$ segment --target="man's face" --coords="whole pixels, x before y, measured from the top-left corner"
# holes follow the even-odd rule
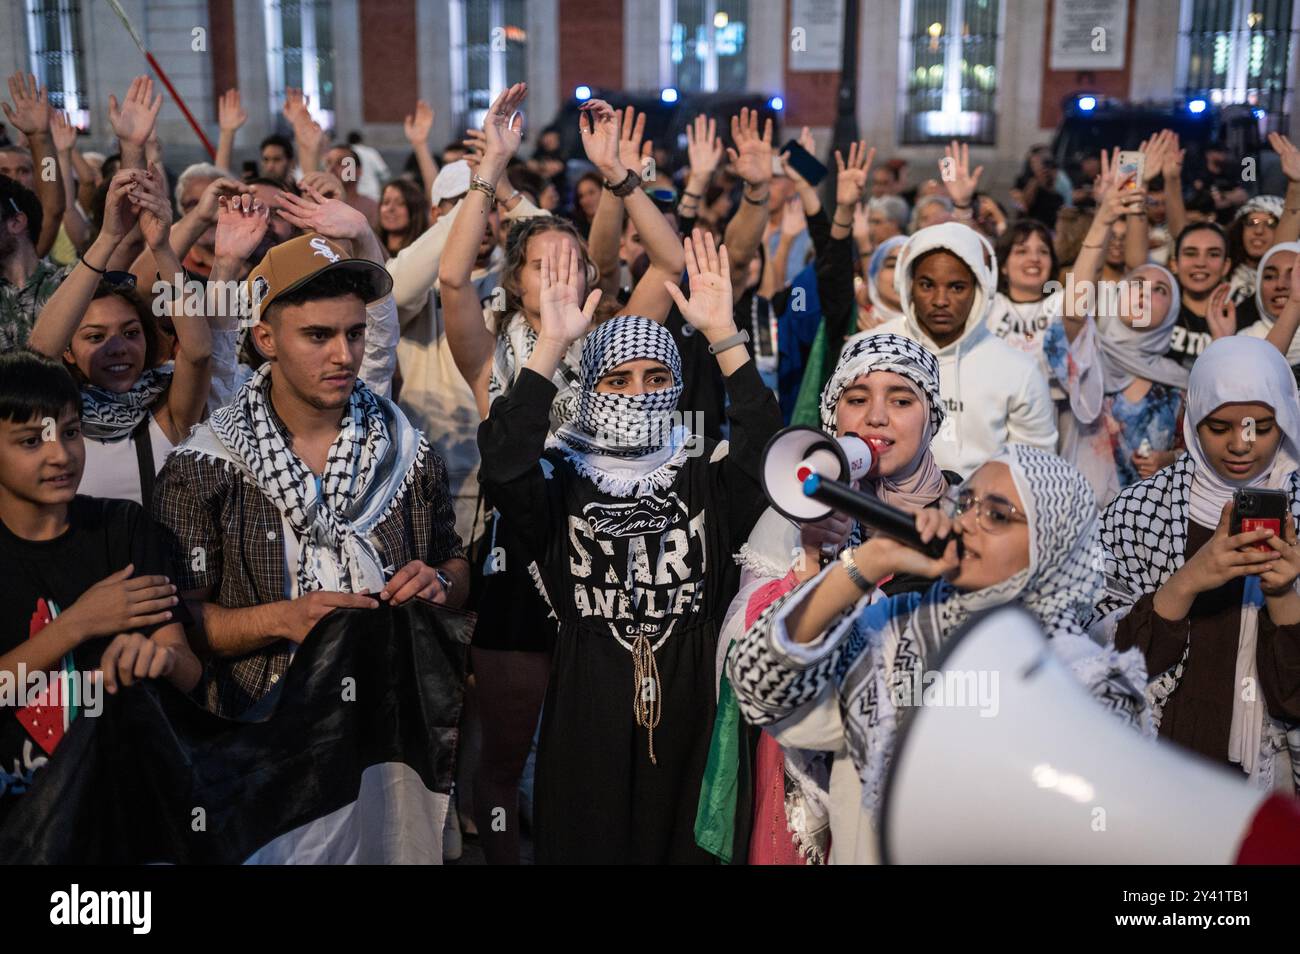
[[[338,146],[329,150],[324,157],[324,163],[326,170],[343,182],[346,188],[354,186],[359,176],[359,171],[356,160],[350,150]]]
[[[181,192],[180,201],[180,210],[182,215],[189,214],[198,204],[205,190],[216,180],[211,177],[196,177],[187,181]],[[215,245],[215,224],[201,235],[196,243],[208,250],[212,250]]]
[[[871,192],[873,198],[880,198],[894,193],[896,183],[891,170],[886,167],[877,167],[871,172],[872,180]]]
[[[34,168],[31,156],[24,150],[13,148],[0,149],[0,174],[9,177],[30,190],[35,190]]]
[[[290,173],[290,162],[287,154],[281,146],[274,144],[268,144],[261,151],[261,161],[260,174],[265,177],[280,180],[286,180]]]
[[[1217,233],[1208,229],[1200,229],[1186,236],[1171,269],[1178,278],[1183,291],[1195,295],[1207,295],[1223,280],[1231,266],[1224,241]]]
[[[877,209],[871,209],[868,214],[868,228],[869,238],[873,245],[877,245],[891,237],[902,234],[901,230],[898,225],[881,210]]]
[[[84,466],[85,454],[78,407],[68,407],[56,418],[34,417],[24,422],[10,420],[0,421],[0,497],[38,506],[50,506],[70,503],[76,494]]]
[[[949,252],[940,250],[924,256],[912,269],[911,294],[917,319],[923,330],[941,347],[951,343],[961,336],[974,301],[976,285],[970,269],[956,256]]]
[[[364,352],[366,324],[365,303],[354,294],[312,301],[300,305],[271,306],[270,314],[251,328],[257,347],[272,362],[275,381],[300,401],[320,410],[341,408],[346,405],[353,390]]]

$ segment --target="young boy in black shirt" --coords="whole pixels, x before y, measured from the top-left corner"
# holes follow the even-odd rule
[[[0,592],[0,823],[33,781],[78,713],[97,716],[104,690],[110,693],[144,678],[166,678],[185,692],[199,681],[201,665],[186,643],[175,587],[167,576],[166,547],[143,509],[133,502],[77,496],[86,455],[80,428],[80,395],[72,377],[55,361],[24,350],[0,355],[0,579],[5,580]]]

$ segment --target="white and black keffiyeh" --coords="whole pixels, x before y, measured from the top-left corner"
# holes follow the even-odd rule
[[[230,403],[212,414],[207,427],[221,447],[213,447],[201,433],[178,449],[178,453],[204,453],[231,461],[251,479],[280,512],[300,539],[297,581],[299,593],[325,589],[347,592],[378,592],[386,581],[383,566],[368,533],[403,495],[428,445],[397,408],[357,381],[342,419],[339,436],[330,447],[318,494],[316,477],[292,450],[276,421],[269,397],[272,364],[260,367]]]
[[[538,335],[521,312],[514,315],[497,338],[489,384],[489,404],[509,390],[533,353]],[[584,338],[571,345],[552,378],[558,392],[552,401],[550,426],[552,432],[572,420],[577,411],[578,393],[582,379],[579,369]]]
[[[1272,407],[1284,436],[1271,467],[1248,485],[1280,489],[1289,496],[1292,519],[1300,521],[1300,452],[1291,432],[1300,431],[1300,404],[1289,367],[1279,352],[1262,340],[1239,335],[1213,341],[1192,368],[1183,433],[1189,451],[1171,466],[1126,489],[1105,510],[1100,528],[1107,589],[1096,607],[1095,620],[1113,636],[1115,626],[1143,596],[1156,592],[1185,563],[1188,521],[1213,529],[1237,486],[1216,473],[1199,445],[1197,425],[1209,414],[1229,403],[1261,403]],[[1244,700],[1244,693],[1234,693],[1233,759],[1264,788],[1272,784],[1273,755],[1287,747],[1286,727],[1269,717],[1257,700]],[[1263,600],[1257,577],[1246,577],[1241,612],[1237,679],[1253,678],[1258,612]],[[1191,649],[1190,638],[1181,658],[1168,672],[1153,674],[1146,690],[1155,724],[1159,725],[1167,701],[1180,684]],[[1300,765],[1300,749],[1292,753],[1292,765]]]
[[[674,425],[672,417],[681,396],[682,382],[680,355],[669,331],[650,319],[638,316],[621,316],[605,322],[589,334],[584,342],[580,367],[581,381],[574,418],[557,429],[546,446],[560,449],[580,473],[593,481],[601,491],[622,498],[670,486],[687,453],[690,435],[684,426]],[[663,390],[632,395],[597,392],[597,383],[611,371],[632,360],[657,360],[672,372],[674,384]]]
[[[155,368],[144,371],[129,391],[118,393],[91,385],[83,385],[81,389],[82,405],[82,433],[87,438],[103,442],[112,442],[128,438],[139,424],[146,419],[161,396],[167,391],[172,379],[172,370],[168,368]]]
[[[1141,654],[1135,650],[1121,655],[1099,647],[1083,628],[1103,582],[1096,546],[1097,510],[1087,479],[1060,457],[1027,445],[1011,444],[996,461],[1008,465],[1027,513],[1030,535],[1030,565],[997,585],[966,593],[941,580],[923,594],[907,594],[880,600],[849,617],[809,647],[796,647],[783,636],[787,607],[803,587],[769,606],[730,655],[727,669],[745,717],[760,726],[782,719],[817,700],[830,682],[835,685],[847,744],[862,779],[864,808],[876,811],[899,724],[911,687],[959,626],[981,611],[1018,600],[1036,617],[1057,653],[1097,701],[1130,724],[1148,729],[1140,686],[1146,682]]]
[[[1233,269],[1228,279],[1230,300],[1238,304],[1255,295],[1258,287],[1258,275],[1263,262],[1261,257],[1260,265],[1254,266],[1248,261],[1241,262]],[[1234,216],[1234,223],[1254,212],[1263,212],[1276,220],[1280,220],[1285,209],[1285,201],[1283,197],[1271,195],[1259,195],[1251,198],[1239,208]],[[1264,313],[1261,307],[1260,312],[1261,318]]]
[[[937,360],[929,350],[911,339],[896,334],[864,332],[852,337],[845,343],[837,365],[822,393],[820,415],[823,430],[835,434],[837,405],[845,390],[859,377],[874,371],[888,371],[899,374],[916,384],[928,398],[931,436],[937,434],[943,423],[945,412],[939,390],[939,370]]]

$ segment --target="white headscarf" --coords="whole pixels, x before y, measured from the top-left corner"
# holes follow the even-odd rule
[[[1211,528],[1217,526],[1222,510],[1237,490],[1246,487],[1281,488],[1300,464],[1300,403],[1293,374],[1281,353],[1266,341],[1243,334],[1214,340],[1196,361],[1191,372],[1183,428],[1186,447],[1195,464],[1190,493],[1190,517],[1203,526]],[[1234,481],[1223,477],[1213,468],[1199,442],[1198,424],[1224,404],[1261,403],[1273,409],[1277,427],[1281,430],[1283,437],[1270,467],[1251,481]]]
[[[896,253],[907,240],[907,236],[899,235],[887,239],[878,246],[869,260],[867,280],[869,297],[875,311],[879,313],[882,320],[902,317],[902,312],[886,303],[880,294],[878,286],[878,279],[886,260],[892,251]]]
[[[1262,278],[1263,272],[1269,261],[1275,254],[1285,251],[1300,254],[1300,242],[1292,242],[1278,243],[1269,248],[1261,258],[1256,271],[1254,293],[1259,319],[1270,331],[1278,316],[1270,312],[1263,297],[1262,286]],[[1300,264],[1299,258],[1296,264]]]
[[[1170,304],[1164,320],[1158,327],[1135,328],[1128,326],[1117,315],[1103,314],[1100,301],[1097,319],[1098,343],[1105,376],[1104,390],[1109,395],[1124,390],[1136,377],[1182,389],[1187,387],[1188,371],[1178,362],[1166,356],[1176,325],[1181,303],[1179,284],[1171,272],[1159,265],[1147,263],[1125,275],[1122,281],[1127,284],[1143,269],[1155,269],[1170,285]]]

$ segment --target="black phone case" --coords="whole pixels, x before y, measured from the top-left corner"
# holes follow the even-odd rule
[[[1276,519],[1284,530],[1289,513],[1289,498],[1284,492],[1277,490],[1251,490],[1237,491],[1234,495],[1234,502],[1229,531],[1234,535],[1241,532],[1241,522],[1243,517],[1250,518]]]

